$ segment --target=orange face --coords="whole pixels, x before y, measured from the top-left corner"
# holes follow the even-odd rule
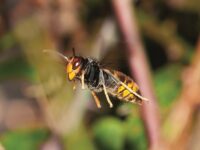
[[[72,57],[69,61],[66,68],[66,72],[70,81],[72,81],[81,71],[82,62],[82,58],[80,57]]]

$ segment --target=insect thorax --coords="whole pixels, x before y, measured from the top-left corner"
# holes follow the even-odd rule
[[[96,61],[90,58],[88,58],[86,59],[87,63],[86,63],[84,68],[85,74],[85,78],[84,82],[87,84],[89,89],[92,90],[101,90],[101,86],[100,81],[101,83],[100,76],[100,70],[99,63]]]

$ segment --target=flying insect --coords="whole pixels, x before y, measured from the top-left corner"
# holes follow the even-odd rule
[[[135,103],[140,105],[144,101],[148,101],[148,99],[144,97],[139,94],[139,88],[137,84],[128,76],[121,72],[114,70],[108,69],[102,66],[99,62],[94,59],[90,58],[85,58],[81,56],[76,56],[75,51],[76,50],[72,49],[73,53],[73,57],[68,57],[58,52],[50,50],[44,50],[44,52],[48,52],[53,53],[60,56],[66,63],[66,73],[69,80],[70,81],[74,81],[78,80],[81,84],[83,90],[87,85],[87,87],[91,92],[94,98],[96,104],[98,108],[102,108],[101,107],[100,101],[96,94],[103,91],[105,95],[110,108],[114,107],[110,99],[109,95],[116,97],[120,100],[128,102]]]

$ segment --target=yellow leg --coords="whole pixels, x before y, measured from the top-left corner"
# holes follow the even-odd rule
[[[82,89],[85,89],[84,80],[84,72],[83,70],[81,77]]]
[[[76,85],[74,83],[73,88],[74,91],[76,89]]]
[[[73,85],[73,90],[77,89],[76,88],[76,84],[74,80]]]
[[[103,87],[106,98],[108,103],[109,103],[109,107],[112,108],[113,106],[113,105],[108,95],[105,85],[103,83]]]
[[[91,91],[92,94],[94,98],[96,104],[98,108],[101,108],[101,105],[99,100],[96,94],[94,93],[96,92]]]
[[[101,77],[103,81],[103,90],[105,94],[106,98],[110,108],[114,107],[113,106],[113,105],[108,95],[105,85],[105,79],[104,81],[103,71],[101,71]]]

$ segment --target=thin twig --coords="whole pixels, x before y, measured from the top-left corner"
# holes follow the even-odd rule
[[[149,145],[150,149],[158,149],[161,142],[160,139],[160,126],[158,109],[154,92],[152,84],[152,82],[150,70],[144,51],[139,35],[134,13],[132,6],[132,4],[130,0],[112,0],[112,2],[114,9],[119,25],[121,31],[127,44],[127,48],[129,53],[129,62],[132,75],[134,76],[136,80],[139,85],[143,96],[148,98],[150,102],[145,104],[141,107],[141,111],[142,117],[143,118],[147,133],[149,142]]]

